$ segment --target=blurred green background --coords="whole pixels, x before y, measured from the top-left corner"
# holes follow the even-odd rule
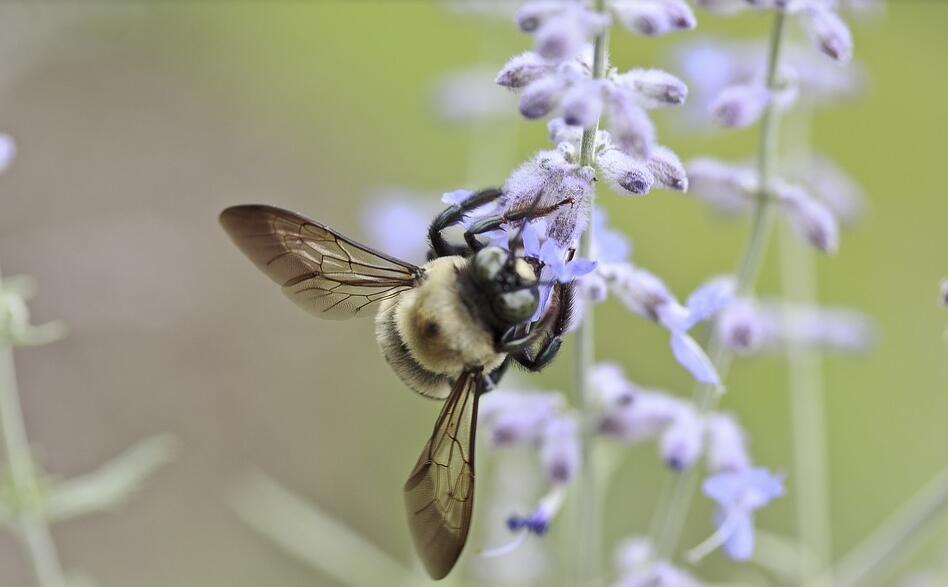
[[[429,430],[438,406],[405,390],[378,356],[370,322],[317,322],[302,314],[240,256],[217,225],[216,214],[230,203],[265,202],[299,210],[358,237],[367,196],[380,187],[404,187],[432,195],[462,186],[498,185],[521,160],[545,145],[545,126],[509,117],[479,126],[443,123],[433,115],[431,90],[438,77],[464,65],[498,65],[530,43],[505,20],[457,15],[438,2],[334,2],[4,3],[0,8],[0,129],[16,136],[20,156],[0,182],[0,256],[5,274],[30,273],[38,279],[42,292],[32,305],[38,321],[62,317],[72,328],[64,343],[16,353],[30,435],[49,471],[65,476],[83,472],[148,433],[170,431],[182,440],[181,456],[119,512],[66,523],[55,530],[66,566],[90,572],[103,586],[289,586],[337,585],[255,536],[235,518],[225,501],[244,472],[261,468],[407,563],[412,560],[400,488]],[[944,337],[948,313],[936,305],[937,283],[948,274],[948,210],[943,169],[948,144],[947,3],[894,0],[880,19],[855,24],[856,53],[871,75],[866,96],[817,113],[811,125],[812,143],[851,172],[869,193],[871,209],[862,224],[844,235],[839,255],[818,260],[821,300],[863,309],[878,320],[880,340],[870,355],[826,360],[833,549],[841,555],[948,463],[948,347]],[[600,195],[614,222],[635,240],[635,261],[661,275],[682,296],[709,275],[731,270],[746,233],[744,224],[719,222],[688,197],[658,191],[642,200]],[[741,415],[757,462],[790,472],[791,453],[785,366],[780,358],[738,362],[723,406]],[[597,312],[597,356],[624,364],[632,380],[690,394],[689,378],[673,361],[663,332],[610,301]],[[645,531],[664,476],[650,444],[631,449],[609,496],[607,542]],[[756,144],[753,130],[724,135],[689,134],[665,111],[658,117],[662,140],[686,159],[701,153],[743,159]],[[619,67],[670,65],[672,49],[690,34],[654,40],[614,34],[612,59]],[[755,13],[726,20],[699,13],[700,33],[754,38],[765,33],[769,20]],[[28,586],[29,571],[15,541],[0,536],[0,585]],[[760,514],[759,525],[775,532],[793,532],[793,477],[788,478],[789,495]],[[683,545],[694,545],[709,533],[710,508],[702,497],[692,514]],[[571,361],[564,358],[529,384],[568,391]],[[948,551],[948,535],[941,531],[907,565],[925,566]],[[779,286],[774,246],[759,291],[774,294]],[[698,573],[725,579],[735,568],[715,555]]]

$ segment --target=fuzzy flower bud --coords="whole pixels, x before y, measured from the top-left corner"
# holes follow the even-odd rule
[[[551,482],[555,484],[565,484],[573,479],[580,465],[581,459],[578,423],[574,417],[569,415],[559,415],[548,420],[541,435],[540,460]]]
[[[749,199],[757,190],[757,181],[754,172],[749,168],[728,164],[715,159],[707,158],[698,158],[689,162],[687,166],[687,174],[689,181],[689,192],[709,204],[722,213],[734,213],[745,209],[749,203]]]
[[[635,399],[636,387],[626,379],[622,367],[615,363],[605,362],[594,365],[588,377],[588,383],[591,390],[598,396],[601,403],[605,406],[625,406],[631,404]]]
[[[616,83],[623,85],[633,90],[639,98],[639,103],[646,108],[655,108],[665,106],[684,104],[687,96],[688,90],[684,82],[672,75],[664,71],[656,69],[634,69],[616,77]]]
[[[629,309],[635,313],[655,321],[659,320],[659,308],[676,300],[660,278],[645,270],[635,268],[628,264],[616,264],[611,286],[611,290]]]
[[[515,89],[523,88],[532,82],[553,72],[554,66],[545,60],[537,53],[528,51],[512,58],[507,62],[498,74],[495,81],[498,85],[508,88]]]
[[[665,146],[655,146],[652,150],[646,166],[654,176],[657,182],[668,189],[687,193],[689,182],[687,173],[682,163],[676,154]]]
[[[485,396],[482,401],[479,414],[479,422],[490,431],[490,438],[495,445],[502,446],[534,441],[540,438],[546,423],[563,406],[563,399],[559,394],[547,392],[524,392],[499,389]]]
[[[591,37],[600,33],[611,23],[608,16],[587,9],[578,4],[567,4],[568,8],[545,21],[535,32],[535,48],[540,55],[553,62],[561,62],[573,59],[578,56],[587,40]]]
[[[599,156],[598,163],[603,176],[608,185],[619,195],[645,195],[651,190],[656,178],[646,165],[640,163],[632,157],[616,149],[608,149]]]
[[[740,353],[751,353],[757,350],[762,343],[765,333],[765,325],[752,300],[745,298],[739,298],[730,303],[720,314],[716,323],[717,334],[728,347]]]
[[[838,248],[838,224],[835,217],[827,206],[812,197],[801,188],[780,182],[775,182],[774,188],[775,194],[785,209],[787,217],[794,229],[801,238],[824,253],[835,253]]]
[[[690,467],[701,454],[704,434],[704,424],[701,419],[691,406],[686,404],[679,409],[670,426],[665,430],[660,439],[660,450],[662,458],[666,465],[675,471],[682,471]]]
[[[630,404],[619,406],[615,406],[605,411],[598,427],[602,433],[626,442],[637,442],[653,437],[670,424],[683,408],[684,404],[681,400],[665,393],[654,391],[641,391],[636,394],[635,400]]]
[[[644,158],[648,156],[655,141],[655,128],[644,109],[636,104],[636,96],[630,89],[617,84],[609,88],[607,99],[607,105],[609,117],[609,128],[613,141],[617,148],[629,154]]]
[[[708,447],[706,456],[708,467],[713,473],[726,471],[737,472],[750,468],[750,458],[747,450],[744,432],[731,414],[717,413],[709,416],[706,422]]]
[[[561,77],[554,75],[542,77],[531,82],[525,87],[520,97],[519,110],[524,117],[530,119],[536,119],[544,117],[556,107],[566,88],[566,83]]]
[[[677,30],[693,29],[697,23],[694,15],[689,6],[682,0],[614,0],[611,6],[613,11],[621,25],[632,33],[648,36],[658,36]]]
[[[728,87],[721,92],[711,105],[712,115],[716,123],[728,128],[744,128],[750,126],[758,121],[762,115],[770,99],[770,92],[764,87],[758,84],[742,84]]]
[[[535,32],[550,17],[563,11],[567,4],[561,0],[531,0],[523,5],[517,12],[514,17],[517,24],[521,31],[529,33]]]
[[[603,110],[603,96],[602,85],[596,80],[585,80],[573,85],[565,94],[561,102],[563,117],[563,121],[566,125],[590,128],[596,124]]]
[[[800,15],[800,23],[816,47],[825,54],[840,63],[847,63],[852,59],[853,49],[853,42],[851,32],[843,20],[827,4],[810,1]]]
[[[940,301],[944,306],[948,306],[948,279],[944,279],[941,284],[941,294]]]

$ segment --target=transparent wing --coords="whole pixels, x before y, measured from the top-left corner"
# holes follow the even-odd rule
[[[454,566],[465,544],[469,531],[473,507],[474,485],[474,448],[478,397],[484,390],[484,379],[480,369],[465,371],[454,384],[436,423],[434,430],[404,488],[409,524],[416,548],[429,574],[437,580],[446,576]]]
[[[380,302],[393,297],[414,286],[422,274],[422,269],[360,244],[319,223],[292,212],[265,205],[247,205],[228,208],[221,213],[220,222],[238,247],[265,273],[283,288],[284,294],[305,310],[321,318],[340,319],[373,314]]]

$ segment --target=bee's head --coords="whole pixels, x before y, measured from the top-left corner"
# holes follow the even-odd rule
[[[472,263],[474,280],[487,295],[491,301],[491,309],[498,319],[507,324],[518,324],[528,321],[536,311],[539,304],[539,293],[536,274],[532,266],[523,259],[504,249],[496,246],[488,246],[475,253]]]

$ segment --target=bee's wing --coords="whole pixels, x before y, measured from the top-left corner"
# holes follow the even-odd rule
[[[465,544],[469,531],[473,507],[474,487],[474,450],[478,399],[485,386],[482,370],[465,370],[456,381],[435,425],[434,430],[404,488],[410,530],[417,550],[429,574],[437,580],[446,576],[455,564]]]
[[[284,293],[305,310],[321,318],[341,319],[372,314],[380,302],[416,285],[424,270],[360,244],[319,223],[292,212],[265,205],[244,205],[228,208],[221,213],[220,222],[238,247],[265,273],[283,288]]]

